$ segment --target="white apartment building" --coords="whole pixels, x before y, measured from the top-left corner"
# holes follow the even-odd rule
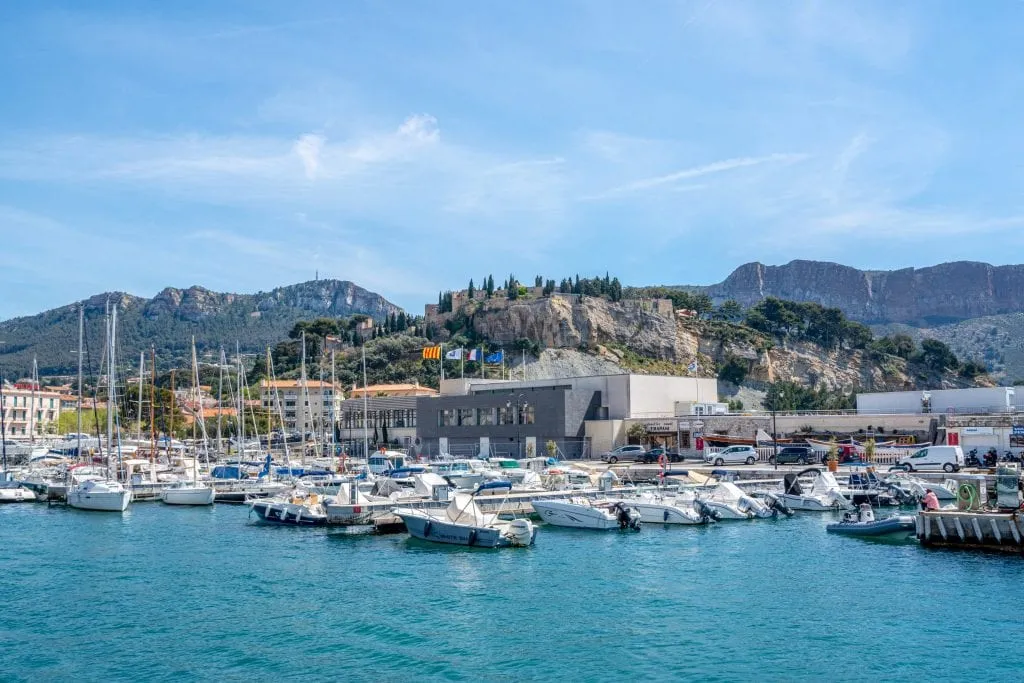
[[[2,404],[4,428],[2,436],[18,438],[56,433],[57,425],[61,409],[62,395],[56,392],[37,390],[33,393],[31,383],[14,384],[3,387],[3,400]]]
[[[283,380],[269,381],[263,380],[260,385],[260,397],[262,407],[273,415],[273,424],[281,424],[283,414],[284,429],[288,432],[305,432],[330,433],[331,425],[339,419],[341,403],[344,397],[340,386],[317,380]]]

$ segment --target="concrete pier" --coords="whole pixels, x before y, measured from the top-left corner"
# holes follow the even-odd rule
[[[923,546],[932,547],[988,550],[1021,554],[1024,553],[1024,520],[1021,516],[1021,511],[1000,512],[946,510],[921,511],[916,518],[916,535]]]

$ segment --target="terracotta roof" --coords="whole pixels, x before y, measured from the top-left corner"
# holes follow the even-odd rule
[[[438,395],[438,391],[429,387],[416,384],[398,383],[400,384],[380,384],[370,385],[366,387],[355,387],[350,391],[350,396],[361,396],[365,393],[371,395],[381,394],[410,392],[420,395]]]
[[[301,388],[303,384],[300,380],[277,380],[271,381],[263,380],[259,383],[261,388]],[[318,380],[306,380],[305,385],[309,389],[320,388],[332,388],[331,382],[322,382]],[[334,388],[340,390],[341,385],[335,385]]]

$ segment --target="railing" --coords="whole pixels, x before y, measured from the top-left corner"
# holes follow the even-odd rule
[[[902,458],[910,454],[914,449],[902,448],[876,448],[870,464],[882,466],[890,466],[895,464]],[[757,457],[758,462],[770,462],[775,453],[774,447],[756,447]],[[726,449],[720,447],[706,447],[702,454],[716,454]],[[820,451],[813,451],[815,460],[808,464],[821,464],[821,459],[824,454]]]

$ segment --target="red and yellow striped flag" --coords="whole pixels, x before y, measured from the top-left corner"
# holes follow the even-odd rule
[[[424,347],[422,351],[422,359],[440,360],[442,348],[439,344],[438,346]]]

